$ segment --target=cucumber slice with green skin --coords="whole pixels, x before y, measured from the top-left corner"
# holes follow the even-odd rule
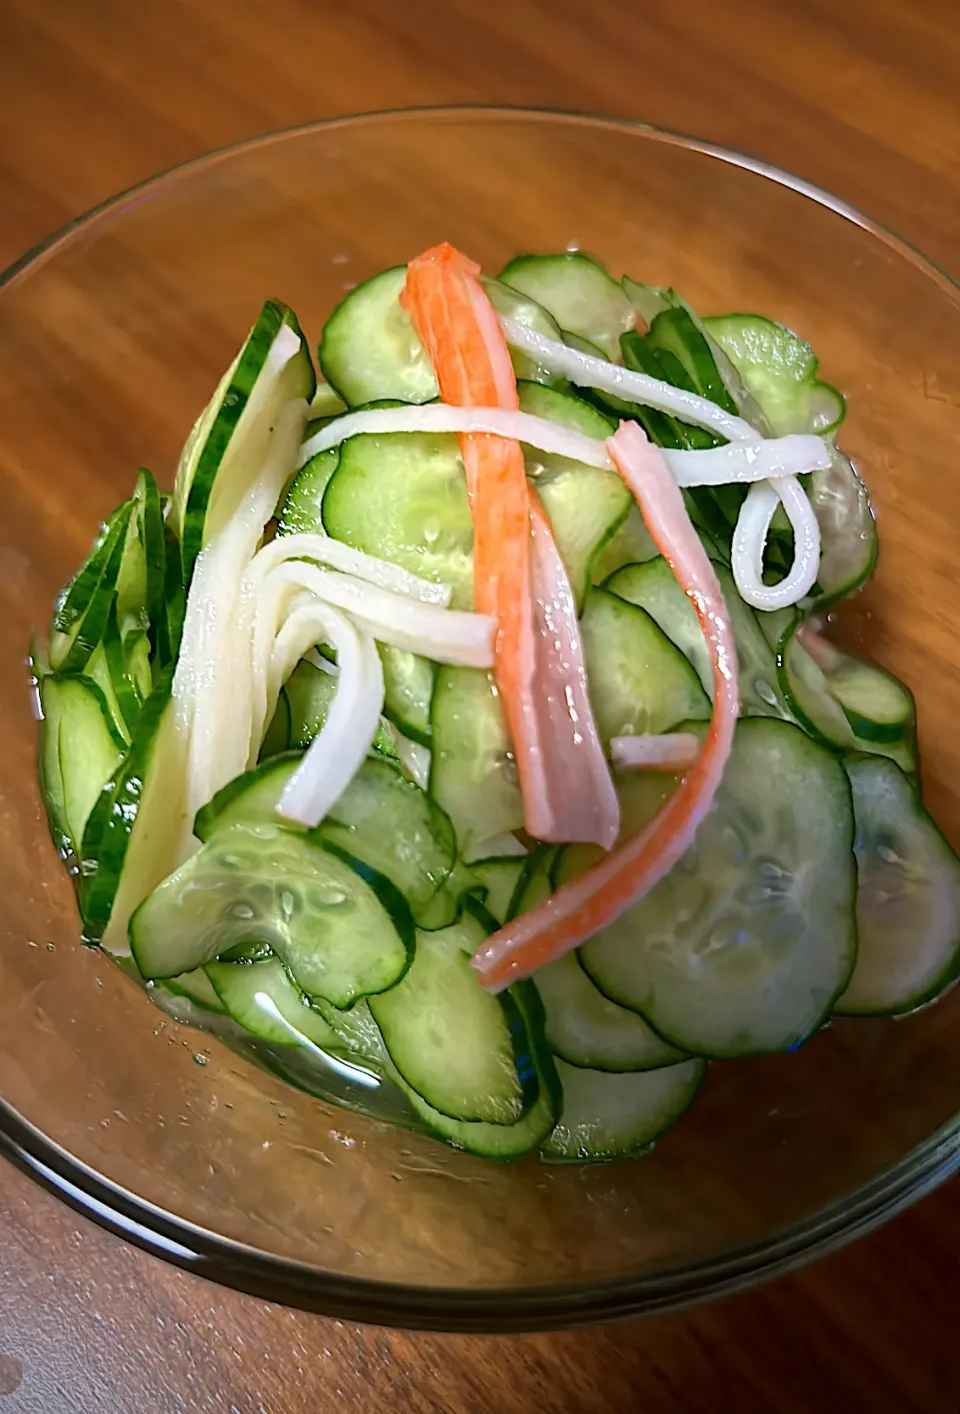
[[[500,272],[498,279],[527,295],[544,307],[562,328],[595,344],[610,358],[617,357],[619,334],[633,325],[633,310],[621,287],[596,260],[579,250],[542,256],[524,255],[515,257]]]
[[[429,792],[452,821],[462,853],[468,854],[471,844],[502,834],[511,833],[523,827],[524,814],[515,761],[499,697],[492,674],[477,669],[442,666],[438,669],[431,709],[432,749]]]
[[[452,607],[470,609],[473,603],[473,526],[468,502],[464,467],[455,436],[404,433],[384,435],[364,434],[351,438],[341,445],[339,464],[323,498],[323,522],[329,535],[367,553],[393,562],[431,581],[452,586]]]
[[[681,588],[665,560],[658,558],[641,565],[629,566],[617,572],[604,586],[608,591],[645,610],[693,666],[704,690],[712,701],[714,688],[710,654],[691,601]],[[740,597],[729,571],[723,566],[715,566],[735,637],[738,659],[741,713],[745,715],[779,716],[792,721],[792,716],[778,684],[775,657],[758,622],[758,617]]]
[[[293,479],[282,506],[279,518],[278,535],[304,533],[325,534],[322,516],[322,502],[327,487],[339,464],[340,452],[338,446],[316,454],[303,466]]]
[[[315,834],[305,835],[274,826],[238,824],[215,832],[206,845],[150,894],[130,918],[130,946],[142,976],[160,980],[204,965],[241,943],[267,941],[308,996],[321,996],[343,1008],[362,996],[394,986],[411,962],[414,946],[413,923],[406,903],[392,883]]]
[[[41,787],[53,840],[62,856],[80,857],[80,846],[89,815],[104,784],[113,777],[126,745],[114,726],[105,698],[96,684],[82,677],[46,675],[38,683],[41,712],[39,754]]]
[[[381,1075],[393,1068],[379,1028],[370,1011],[369,1003],[365,1000],[359,1001],[348,1009],[339,1009],[318,997],[313,1004],[313,1009],[330,1028],[336,1038],[336,1046],[360,1059],[373,1070]]]
[[[804,646],[796,632],[800,621],[796,621],[792,631],[782,639],[778,657],[778,676],[783,693],[795,718],[813,737],[834,749],[846,752],[859,751],[888,757],[909,774],[916,775],[918,768],[915,727],[911,720],[894,740],[879,740],[857,734],[846,710],[833,691],[828,677]]]
[[[590,589],[580,623],[585,662],[599,735],[605,744],[616,736],[664,732],[682,721],[710,718],[710,703],[692,666],[646,611],[603,589]]]
[[[159,986],[172,995],[184,997],[206,1011],[219,1015],[227,1015],[229,1011],[221,999],[204,969],[197,969],[157,983],[147,983],[148,990],[152,991]]]
[[[803,646],[814,659],[824,675],[829,691],[840,705],[855,735],[859,738],[880,743],[897,741],[913,737],[917,725],[913,694],[896,678],[877,666],[846,653],[827,640],[816,636],[815,645],[804,637]]]
[[[407,779],[393,762],[369,757],[321,825],[310,834],[323,844],[345,850],[355,859],[387,878],[402,895],[417,919],[429,909],[434,896],[446,881],[455,862],[456,843],[451,822],[431,798]],[[237,825],[278,826],[276,809],[284,788],[302,758],[298,751],[270,758],[224,787],[198,814],[193,831],[205,843]]]
[[[59,593],[55,602],[52,629],[67,635],[83,617],[100,582],[115,539],[118,520],[127,513],[129,503],[125,502],[116,508],[101,526],[87,557],[68,583]]]
[[[600,550],[591,567],[591,582],[593,586],[602,586],[619,570],[628,565],[644,563],[659,556],[659,550],[646,527],[638,507],[634,504],[629,507],[626,517],[605,546]]]
[[[734,747],[713,807],[701,823],[691,850],[645,899],[583,945],[580,956],[590,977],[608,997],[641,1014],[670,1043],[700,1056],[727,1058],[790,1049],[815,1031],[849,982],[856,956],[856,874],[850,789],[841,762],[796,727],[774,719],[752,718],[738,723]]]
[[[164,609],[156,637],[157,666],[161,669],[176,663],[184,624],[186,593],[182,577],[181,559],[179,546],[172,533],[165,527],[164,536],[165,554]]]
[[[589,467],[579,462],[524,447],[525,467],[541,498],[579,608],[588,589],[594,561],[623,522],[634,502],[629,490],[617,473]],[[592,437],[604,440],[616,430],[613,423],[589,403],[572,394],[526,382],[518,383],[520,410]]]
[[[333,312],[324,327],[319,347],[319,363],[325,379],[350,408],[380,399],[394,399],[417,404],[428,402],[439,395],[431,362],[399,300],[406,277],[406,266],[398,266],[379,273],[350,291]]]
[[[598,1071],[621,1072],[652,1070],[677,1064],[688,1059],[687,1053],[669,1045],[635,1012],[617,1005],[602,994],[587,975],[574,952],[540,969],[534,978],[546,1015],[545,1036],[553,1054],[570,1065]]]
[[[763,316],[748,314],[728,314],[704,318],[703,327],[731,361],[749,391],[762,409],[774,435],[805,432],[829,432],[839,426],[845,414],[845,402],[837,390],[817,378],[819,362],[811,346],[788,328]]]
[[[310,1003],[292,980],[279,959],[272,959],[248,964],[231,962],[211,962],[199,975],[204,976],[223,1009],[251,1034],[269,1043],[277,1045],[303,1045],[307,1043],[322,1050],[337,1049],[341,1043],[336,1032]]]
[[[510,916],[510,906],[519,880],[524,870],[526,856],[507,856],[483,859],[472,862],[470,868],[485,890],[483,901],[485,907],[499,925]]]
[[[309,411],[309,418],[311,422],[319,422],[338,415],[346,410],[346,404],[337,392],[327,383],[322,380],[318,380],[315,392],[310,402]]]
[[[164,528],[160,497],[155,479],[149,470],[142,467],[138,473],[124,550],[118,573],[116,610],[119,633],[124,642],[132,634],[154,630],[163,618],[165,563]]]
[[[483,284],[486,295],[498,315],[509,317],[552,340],[562,343],[563,337],[559,326],[550,314],[535,300],[517,290],[494,279],[484,278]],[[539,365],[534,359],[519,350],[511,348],[509,353],[516,378],[559,388],[569,387],[568,380]]]
[[[316,380],[308,349],[293,312],[280,302],[267,301],[235,361],[191,431],[180,458],[167,522],[180,541],[183,583],[189,583],[197,553],[232,519],[254,479],[273,455],[275,435],[294,438],[289,449],[289,463],[292,467],[306,422],[307,406],[315,391]],[[289,404],[297,400],[304,402],[302,423],[294,429],[281,415]]]
[[[847,987],[833,1008],[837,1013],[853,1015],[901,1015],[933,1000],[960,975],[960,860],[925,811],[912,784],[893,762],[874,756],[857,755],[845,761],[852,788],[856,826],[855,850],[859,879],[857,914],[859,945],[857,962]]]
[[[105,633],[114,597],[132,511],[132,503],[126,502],[112,518],[110,528],[95,558],[97,563],[89,565],[90,579],[84,579],[81,601],[85,599],[85,608],[68,623],[66,607],[70,599],[56,612],[49,650],[49,659],[52,670],[67,673],[81,672]],[[72,601],[71,614],[77,603],[75,596]]]
[[[561,1119],[541,1149],[542,1159],[548,1163],[595,1162],[626,1158],[643,1152],[682,1116],[694,1100],[706,1073],[706,1062],[695,1058],[661,1070],[620,1074],[574,1067],[558,1059],[556,1064],[564,1095]]]
[[[667,773],[632,770],[619,772],[614,778],[620,804],[621,826],[619,841],[623,842],[635,835],[650,822],[674,792],[681,777]],[[554,892],[565,883],[580,875],[603,855],[601,848],[590,844],[573,844],[558,848],[550,867],[550,892]],[[698,729],[703,724],[689,724]]]
[[[177,728],[171,701],[172,669],[166,669],[142,710],[132,743],[111,783],[101,792],[87,822],[82,847],[80,903],[88,941],[98,942],[111,956],[129,956],[128,924],[132,912],[175,867],[184,819],[185,747]],[[190,970],[189,962],[175,972]]]
[[[384,715],[410,740],[427,747],[432,745],[430,713],[435,683],[436,666],[431,660],[395,646],[379,643],[378,648],[383,668],[384,684]],[[377,738],[373,745],[384,751]]]
[[[408,1085],[431,1107],[455,1120],[513,1125],[537,1102],[539,1086],[523,1018],[509,992],[494,997],[484,989],[470,963],[471,955],[487,934],[481,924],[465,913],[460,922],[445,930],[418,934],[415,959],[399,984],[368,1002],[394,1065]]]
[[[523,1023],[538,1090],[537,1100],[515,1124],[503,1124],[455,1119],[434,1108],[408,1084],[391,1063],[387,1075],[409,1100],[421,1121],[429,1131],[453,1146],[477,1155],[500,1161],[511,1161],[538,1148],[555,1124],[561,1108],[562,1095],[553,1059],[543,1039],[543,1014],[538,994],[532,983],[524,981],[509,989],[509,995]]]
[[[831,467],[811,473],[807,492],[817,517],[821,533],[821,556],[815,595],[810,595],[819,610],[852,593],[868,580],[875,566],[878,546],[876,525],[866,489],[849,459],[837,447],[829,444]]]
[[[86,663],[83,676],[96,686],[103,698],[112,730],[125,747],[129,744],[141,705],[123,671],[122,647],[114,626],[114,639],[109,658],[106,640],[97,646]]]
[[[280,691],[275,711],[266,731],[259,755],[259,760],[261,764],[291,749],[291,727],[292,723],[290,703],[284,686]]]
[[[472,865],[468,865],[458,858],[450,874],[428,903],[417,912],[417,927],[423,931],[434,931],[451,926],[461,917],[467,896],[483,897],[486,892],[486,886],[475,872]]]
[[[709,343],[695,321],[684,307],[676,306],[657,313],[650,324],[646,342],[654,351],[667,353],[678,360],[696,391],[731,413],[736,414],[738,409],[724,383]]]
[[[284,686],[290,715],[289,740],[290,749],[305,748],[313,741],[325,724],[337,690],[338,680],[334,674],[328,672],[303,659],[296,667]],[[391,757],[397,755],[390,733],[381,724],[372,743],[373,749]]]

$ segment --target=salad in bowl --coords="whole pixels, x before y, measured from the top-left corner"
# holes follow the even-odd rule
[[[831,642],[828,610],[867,581],[877,556],[877,533],[866,490],[837,441],[846,406],[805,341],[762,314],[700,315],[675,291],[620,278],[580,251],[516,257],[493,279],[452,246],[440,245],[353,288],[326,320],[315,362],[292,309],[270,300],[187,438],[169,495],[145,468],[57,602],[48,640],[34,642],[31,663],[40,709],[39,773],[54,842],[75,879],[84,938],[113,957],[179,1020],[204,1027],[312,1094],[419,1129],[475,1154],[505,1161],[535,1151],[547,1162],[601,1162],[642,1153],[693,1104],[711,1062],[794,1049],[837,1015],[899,1015],[933,1000],[960,974],[960,863],[921,803],[913,695],[897,678]]]

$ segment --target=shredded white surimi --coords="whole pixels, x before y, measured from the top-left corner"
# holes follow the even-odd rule
[[[360,411],[337,418],[309,439],[300,451],[301,465],[317,452],[326,451],[357,435],[388,435],[400,433],[482,433],[518,440],[547,454],[556,455],[598,469],[613,470],[605,442],[538,416],[510,409],[458,407],[434,404]],[[822,439],[812,434],[791,434],[781,437],[737,442],[705,450],[664,450],[664,455],[678,485],[685,488],[738,482],[747,483],[829,467],[829,455]]]
[[[382,560],[357,550],[342,542],[320,534],[299,533],[291,535],[280,535],[257,553],[250,567],[249,576],[253,582],[284,561],[298,559],[311,560],[349,574],[379,587],[421,602],[448,606],[451,595],[451,587],[426,580],[391,562]]]
[[[699,748],[698,738],[692,733],[665,733],[657,735],[629,735],[612,738],[610,744],[611,758],[615,766],[622,768],[643,768],[667,771],[682,770],[691,765],[696,758]]]
[[[819,524],[809,499],[794,476],[776,484],[762,483],[751,488],[741,508],[732,542],[731,569],[740,596],[753,607],[768,612],[794,605],[813,589],[819,571],[821,538]],[[794,539],[794,561],[785,577],[771,586],[763,582],[764,548],[773,516],[779,504],[784,506],[792,527]]]

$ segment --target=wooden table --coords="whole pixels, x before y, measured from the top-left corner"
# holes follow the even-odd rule
[[[960,269],[960,41],[954,0],[795,0],[791,2],[682,0],[656,7],[614,0],[517,0],[484,13],[468,0],[330,3],[325,0],[44,0],[0,0],[0,268],[44,234],[114,191],[193,154],[261,131],[338,112],[437,102],[506,102],[601,110],[651,120],[759,154],[830,188],[886,221],[948,267]],[[646,1414],[705,1414],[727,1406],[745,1414],[801,1413],[823,1404],[851,1410],[943,1414],[960,1409],[955,1333],[960,1299],[960,1186],[948,1187],[874,1236],[805,1272],[699,1311],[587,1334],[503,1339],[399,1335],[307,1316],[224,1291],[161,1264],[93,1227],[4,1166],[0,1187],[0,1414],[169,1414],[207,1410],[236,1414],[292,1414],[357,1405],[364,1410],[642,1411]]]

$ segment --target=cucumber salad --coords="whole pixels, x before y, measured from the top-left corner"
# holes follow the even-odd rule
[[[876,561],[876,531],[865,488],[836,441],[846,406],[802,338],[759,314],[700,315],[675,291],[618,279],[584,252],[516,257],[494,278],[444,244],[354,287],[326,320],[315,363],[293,311],[270,300],[187,438],[169,495],[145,469],[57,600],[48,642],[33,644],[32,671],[40,708],[39,776],[54,840],[76,883],[84,940],[113,956],[178,1020],[204,1027],[307,1091],[501,1161],[533,1152],[550,1162],[610,1160],[642,1152],[687,1110],[711,1062],[793,1049],[836,1015],[899,1015],[933,999],[960,973],[960,862],[921,805],[913,696],[904,684],[825,637],[826,609],[864,585]]]

